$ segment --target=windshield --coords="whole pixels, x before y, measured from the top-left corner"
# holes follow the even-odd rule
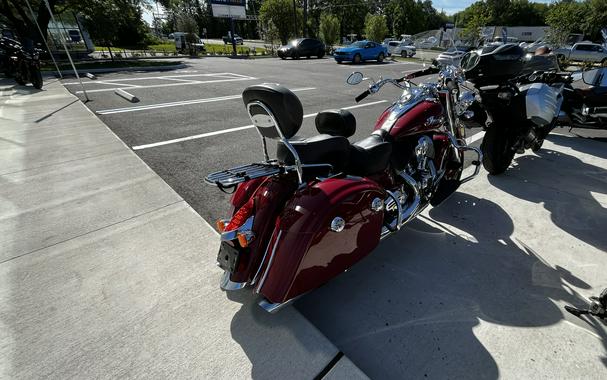
[[[360,48],[364,48],[366,44],[366,42],[362,41],[358,41],[351,44],[350,47]]]
[[[302,39],[296,39],[291,41],[290,40],[289,45],[293,46],[297,46]]]

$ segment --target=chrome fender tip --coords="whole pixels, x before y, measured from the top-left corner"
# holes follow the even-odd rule
[[[282,303],[272,303],[264,297],[258,303],[258,305],[264,309],[266,311],[273,314],[286,307],[290,305],[303,296],[308,293],[304,293],[297,296],[286,301]]]
[[[263,297],[258,303],[259,306],[269,313],[273,314],[278,312],[278,311],[291,304],[294,300],[295,299],[292,299],[282,303],[272,303]]]
[[[221,290],[226,291],[234,291],[242,289],[246,286],[246,283],[231,282],[230,278],[230,274],[228,271],[224,271],[224,272],[220,281],[220,286]]]

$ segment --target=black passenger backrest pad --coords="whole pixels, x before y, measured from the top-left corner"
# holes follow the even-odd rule
[[[352,137],[356,130],[356,120],[354,116],[351,112],[341,109],[343,110],[326,110],[318,113],[315,119],[315,123],[317,131],[322,134],[328,134],[334,136]]]
[[[286,139],[291,138],[297,133],[301,126],[303,119],[303,108],[299,100],[296,95],[285,87],[278,84],[262,84],[250,86],[246,88],[243,93],[243,99],[245,106],[255,102],[261,103],[271,112],[270,116],[261,106],[253,104],[249,109],[250,116],[255,126],[264,137],[274,139],[280,139],[279,130]],[[272,118],[273,117],[278,125],[274,125]]]

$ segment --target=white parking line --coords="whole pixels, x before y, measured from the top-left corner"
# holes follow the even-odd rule
[[[177,83],[173,83],[154,85],[146,85],[142,86],[134,85],[128,88],[134,89],[155,88],[183,86],[199,84],[219,83],[239,81],[250,80],[255,80],[258,78],[252,77],[243,77],[245,78],[223,79],[212,80],[202,81],[189,82]],[[107,88],[105,89],[101,89],[87,90],[87,93],[92,93],[113,91],[117,88]],[[76,91],[76,95],[81,93],[84,91]]]
[[[481,132],[475,134],[465,139],[466,142],[468,146],[469,145],[476,141],[477,141],[483,138],[485,134],[485,131],[481,131]]]
[[[227,129],[211,132],[190,136],[154,143],[136,146],[131,147],[134,150],[139,150],[157,147],[166,145],[188,141],[228,133],[254,128],[254,125],[247,125],[245,126]],[[364,107],[371,106],[387,102],[387,99],[378,101],[367,103],[346,107],[340,108],[346,110],[359,108]],[[307,114],[302,117],[306,118],[313,117],[319,113],[313,113],[311,114]]]
[[[112,109],[108,109],[96,111],[97,114],[103,115],[120,113],[141,111],[162,108],[181,106],[206,103],[236,99],[240,99],[243,95],[239,94],[237,95],[233,95],[210,98],[197,99],[164,103],[127,107]],[[298,88],[290,90],[296,92],[314,90],[317,88],[311,87],[305,88]]]
[[[159,80],[172,81],[181,82],[196,83],[200,83],[202,82],[198,81],[190,79],[182,79],[174,78],[162,77],[158,77]]]
[[[110,79],[108,80],[112,82],[133,81],[148,80],[170,78],[177,78],[200,77],[224,77],[249,78],[249,76],[233,73],[221,72],[223,73],[190,74],[182,75],[149,76],[147,77],[124,78]],[[65,85],[80,85],[80,82],[69,82],[67,83],[62,83]],[[94,84],[99,82],[93,81],[86,82],[82,82],[85,84]]]

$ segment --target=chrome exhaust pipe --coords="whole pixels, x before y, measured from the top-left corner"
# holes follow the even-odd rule
[[[420,206],[421,202],[421,198],[418,183],[412,177],[402,171],[399,175],[411,189],[413,192],[413,201],[404,209],[402,209],[400,202],[390,191],[389,193],[396,203],[399,214],[397,219],[397,223],[396,227],[390,228],[383,226],[380,236],[380,240],[399,230],[403,226],[419,214],[424,209]]]
[[[413,192],[414,199],[408,207],[402,211],[401,227],[412,219],[417,215],[418,211],[421,201],[420,193],[417,181],[415,181],[412,177],[405,173],[401,172],[399,174],[411,188]]]

